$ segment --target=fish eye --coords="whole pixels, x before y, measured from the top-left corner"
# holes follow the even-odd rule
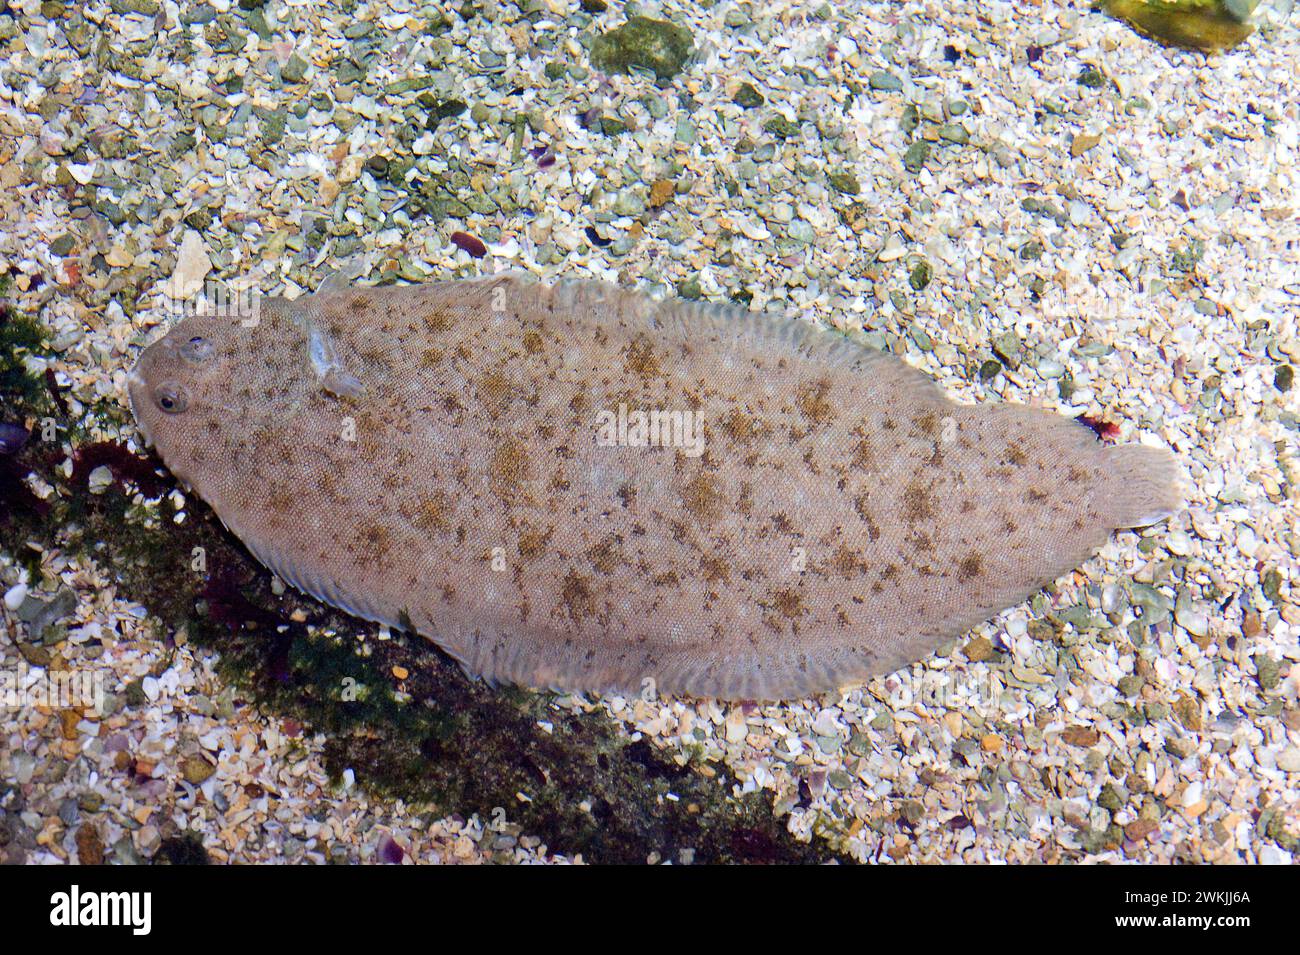
[[[155,403],[160,410],[168,414],[180,414],[188,408],[188,396],[183,388],[175,385],[165,384],[158,387],[154,393]]]
[[[179,352],[184,359],[193,363],[202,363],[210,359],[214,353],[214,347],[210,341],[200,336],[194,336],[180,346]]]

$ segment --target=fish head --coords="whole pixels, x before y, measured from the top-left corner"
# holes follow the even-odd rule
[[[204,468],[222,467],[233,447],[260,430],[278,425],[288,427],[316,384],[306,372],[307,336],[283,300],[265,300],[255,321],[221,314],[189,314],[173,325],[167,333],[144,349],[128,377],[129,404],[140,429],[173,473],[192,486]]]

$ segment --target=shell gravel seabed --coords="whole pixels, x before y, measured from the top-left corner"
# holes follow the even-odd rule
[[[1211,58],[1157,46],[1108,18],[1065,3],[667,3],[623,6],[543,0],[479,4],[476,17],[411,0],[184,4],[139,0],[71,4],[20,0],[0,22],[0,265],[13,278],[12,303],[49,329],[53,372],[88,440],[142,441],[125,415],[101,421],[88,409],[125,402],[127,369],[182,294],[207,277],[293,297],[341,260],[364,253],[373,273],[418,281],[518,266],[545,277],[586,274],[718,301],[733,296],[867,332],[966,401],[1024,401],[1118,425],[1118,439],[1168,444],[1188,469],[1189,508],[1166,525],[1118,535],[1081,569],[932,658],[839,695],[769,706],[558,696],[557,710],[602,711],[686,764],[730,768],[741,789],[766,792],[793,834],[870,861],[1188,861],[1292,863],[1300,846],[1300,597],[1297,593],[1297,410],[1290,369],[1300,361],[1300,102],[1289,96],[1300,39],[1279,3],[1238,50]],[[164,668],[167,649],[89,556],[49,551],[35,580],[21,554],[2,555],[7,622],[67,587],[77,596],[57,653],[70,665],[102,672],[110,697],[98,720],[44,707],[0,708],[0,777],[19,784],[4,809],[29,861],[149,858],[176,831],[197,830],[214,860],[567,861],[507,820],[447,817],[328,782],[321,737],[247,707],[215,677],[215,662],[182,645]],[[698,58],[672,79],[593,72],[585,47],[637,12],[690,30]],[[13,640],[2,641],[5,671],[22,667]]]

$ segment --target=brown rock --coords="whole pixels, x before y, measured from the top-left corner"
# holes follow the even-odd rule
[[[78,862],[83,865],[102,865],[104,860],[104,845],[97,826],[89,822],[84,824],[76,831],[75,840],[77,846]]]
[[[1076,134],[1072,140],[1070,150],[1072,157],[1076,158],[1080,156],[1093,148],[1101,142],[1103,137],[1100,135],[1094,135]]]
[[[77,726],[81,719],[81,711],[74,709],[62,709],[60,713],[61,732],[62,736],[65,740],[76,740],[78,735],[77,730]]]
[[[670,180],[662,179],[655,181],[651,187],[648,205],[652,208],[657,208],[667,203],[675,193],[675,183]]]
[[[199,756],[185,757],[181,764],[182,777],[192,785],[200,785],[213,775],[215,767],[206,760]]]
[[[1182,695],[1172,705],[1172,709],[1179,720],[1186,728],[1194,732],[1201,731],[1203,724],[1200,706],[1195,699],[1187,695]]]
[[[1090,747],[1095,745],[1099,742],[1100,736],[1099,732],[1091,727],[1073,726],[1065,729],[1062,733],[1062,737],[1068,744],[1081,747]]]
[[[1126,837],[1131,841],[1137,842],[1142,840],[1158,829],[1158,823],[1152,820],[1141,818],[1128,824],[1124,829]]]

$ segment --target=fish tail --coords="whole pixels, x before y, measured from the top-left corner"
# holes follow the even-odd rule
[[[1112,523],[1116,528],[1139,527],[1154,524],[1171,517],[1183,508],[1186,498],[1183,469],[1172,452],[1166,449],[1136,444],[1125,444],[1106,448],[1103,453],[1109,477],[1104,489],[1104,507],[1112,516]]]

